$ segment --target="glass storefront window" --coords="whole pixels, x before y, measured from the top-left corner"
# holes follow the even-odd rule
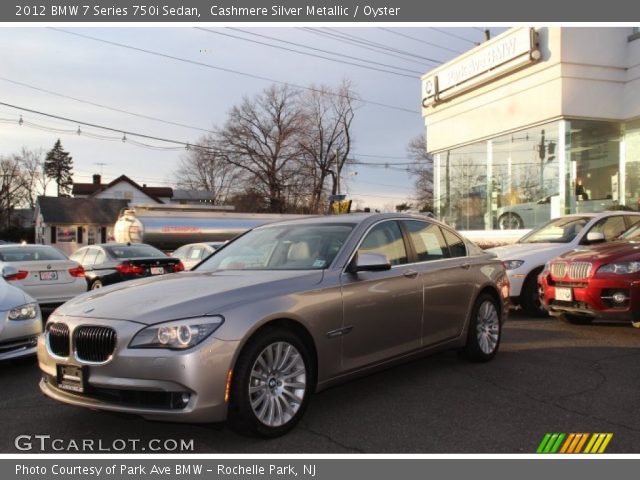
[[[558,122],[548,124],[492,139],[493,161],[492,212],[496,221],[495,227],[502,229],[517,229],[532,228],[548,221],[554,212],[559,210],[558,131]]]
[[[438,217],[455,228],[463,230],[470,230],[485,229],[485,215],[487,211],[487,145],[485,141],[440,153],[436,159],[438,185],[436,189],[436,208]]]
[[[627,122],[623,133],[621,123],[584,120],[560,120],[435,154],[434,186],[436,214],[441,220],[460,230],[505,229],[531,229],[563,214],[574,213],[599,212],[610,209],[638,209],[640,205],[640,120]],[[621,144],[625,148],[621,156]]]
[[[617,207],[620,202],[620,143],[621,131],[619,123],[579,120],[570,120],[566,134],[566,148],[570,169],[570,184],[566,203],[567,213],[598,212]]]
[[[625,131],[625,151],[624,156],[625,162],[625,166],[624,170],[626,179],[624,183],[624,195],[620,196],[624,198],[625,205],[635,210],[640,210],[640,120],[634,120],[626,124]]]

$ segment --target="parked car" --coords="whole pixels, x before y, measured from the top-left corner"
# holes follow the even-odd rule
[[[84,275],[84,269],[75,261],[71,260],[64,254],[52,246],[27,244],[14,244],[12,245],[0,245],[0,269],[6,266],[16,267],[16,274],[4,278],[15,286],[23,290],[35,299],[43,307],[49,307],[56,306],[88,290]]]
[[[309,218],[260,226],[239,237],[190,272],[137,280],[86,294],[66,304],[51,315],[37,352],[43,375],[39,388],[48,396],[63,402],[90,408],[138,414],[146,418],[169,421],[210,422],[227,420],[240,431],[270,437],[284,434],[300,419],[313,392],[392,363],[448,348],[461,349],[470,360],[489,361],[499,348],[509,284],[501,262],[441,223],[421,217],[395,214],[366,214]]]
[[[71,258],[81,264],[85,271],[86,280],[90,290],[101,288],[107,285],[143,277],[183,271],[184,267],[179,259],[172,258],[154,247],[144,244],[120,243],[107,243],[84,247],[76,251]]]
[[[616,239],[623,232],[640,221],[640,213],[615,211],[611,212],[577,214],[556,218],[533,230],[521,238],[517,243],[487,250],[494,253],[504,262],[511,284],[511,302],[514,306],[519,305],[528,313],[535,316],[546,316],[547,312],[540,300],[537,278],[542,271],[546,262],[557,256],[571,251],[579,247]]]
[[[551,219],[551,200],[552,196],[548,196],[536,202],[529,202],[502,207],[497,209],[498,227],[503,230],[508,229],[525,229],[534,228]],[[590,213],[599,212],[619,207],[615,201],[611,199],[599,199],[597,200],[577,200],[575,205],[576,213]]]
[[[618,240],[588,249],[580,249],[553,259],[539,277],[544,306],[552,315],[562,317],[572,323],[583,324],[589,323],[595,319],[610,319],[631,322],[635,327],[640,328],[640,223],[623,234]]]
[[[204,259],[211,255],[216,250],[227,242],[204,242],[202,243],[194,243],[185,245],[179,248],[172,253],[172,257],[180,259],[184,266],[185,270],[190,270]]]
[[[2,270],[2,278],[0,278],[0,361],[19,358],[36,354],[37,339],[42,331],[42,319],[40,309],[36,301],[22,290],[5,281],[3,277],[15,275],[17,271],[13,266],[5,266]]]

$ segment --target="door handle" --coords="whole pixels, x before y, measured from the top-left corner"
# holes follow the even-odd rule
[[[415,270],[408,270],[404,272],[403,275],[408,278],[416,278],[418,274],[419,273]]]
[[[460,268],[462,268],[466,270],[468,270],[470,268],[471,264],[469,263],[464,263],[460,265]]]

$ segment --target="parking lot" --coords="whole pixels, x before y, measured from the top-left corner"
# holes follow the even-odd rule
[[[447,352],[399,366],[337,387],[316,395],[300,425],[284,437],[273,440],[252,439],[237,435],[223,425],[187,425],[149,422],[135,417],[107,414],[59,404],[42,396],[37,387],[39,373],[35,359],[0,364],[0,426],[0,452],[17,453],[15,438],[21,435],[48,435],[61,441],[53,446],[93,439],[107,449],[116,440],[140,439],[138,451],[143,451],[150,440],[157,439],[156,446],[163,445],[166,440],[193,440],[193,451],[212,453],[445,453],[534,453],[545,432],[610,432],[614,435],[606,453],[627,453],[640,451],[640,412],[638,408],[640,369],[640,330],[621,324],[569,325],[554,319],[532,319],[515,311],[506,326],[500,351],[494,361],[484,364],[470,364],[453,352]],[[34,440],[32,453],[40,451],[40,443]]]

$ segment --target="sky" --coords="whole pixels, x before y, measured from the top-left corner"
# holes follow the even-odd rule
[[[124,174],[141,184],[152,186],[174,186],[174,173],[186,150],[178,145],[130,136],[123,141],[122,130],[194,144],[201,135],[224,124],[228,111],[247,97],[252,97],[274,82],[244,75],[248,74],[302,86],[314,84],[338,85],[344,78],[351,81],[363,102],[358,106],[353,123],[354,143],[352,158],[372,165],[351,166],[342,181],[347,194],[361,207],[385,209],[411,199],[414,184],[407,172],[406,145],[412,138],[423,133],[424,124],[420,114],[420,76],[468,50],[484,39],[483,27],[339,27],[213,27],[197,25],[210,31],[183,26],[167,27],[0,27],[0,102],[20,108],[0,105],[0,157],[17,153],[21,148],[50,150],[58,138],[74,160],[74,182],[90,182],[92,174],[101,173],[105,182]],[[393,56],[357,46],[370,41],[395,49]],[[166,57],[170,56],[210,66],[203,66]],[[102,130],[86,124],[110,127],[115,131]],[[492,36],[506,29],[490,28]],[[41,113],[69,119],[64,121]]]

